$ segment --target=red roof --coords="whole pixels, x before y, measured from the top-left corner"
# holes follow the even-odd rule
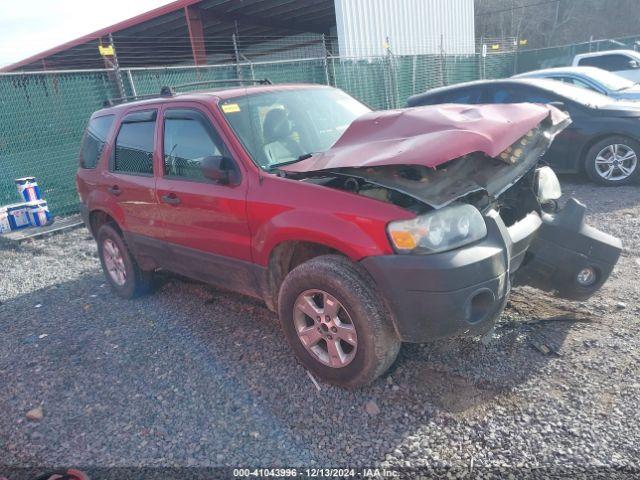
[[[52,55],[103,37],[107,36],[111,33],[117,32],[169,13],[182,9],[187,6],[201,2],[203,0],[177,0],[168,4],[99,30],[76,39],[47,50],[10,65],[0,68],[0,71],[12,71],[40,60]]]
[[[217,63],[234,62],[238,49],[246,49],[251,45],[292,36],[292,45],[274,46],[255,55],[274,54],[284,48],[311,48],[318,43],[319,34],[326,34],[335,23],[335,10],[333,0],[254,0],[250,1],[226,0],[178,0],[34,55],[0,69],[2,71],[53,69],[86,69],[105,68],[104,60],[98,52],[98,41],[107,43],[109,34],[113,34],[119,65],[124,68],[187,64],[195,60],[194,41],[189,20],[199,24],[199,30],[194,35],[207,58]],[[295,39],[298,34],[312,34],[305,38]],[[193,6],[198,7],[187,15],[187,9]],[[238,45],[232,38],[233,34],[238,37]]]

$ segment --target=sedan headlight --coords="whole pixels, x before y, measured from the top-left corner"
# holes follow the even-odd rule
[[[537,169],[535,179],[535,192],[539,202],[542,203],[548,202],[552,200],[558,200],[562,195],[560,183],[554,171],[550,167],[547,166]]]
[[[456,204],[421,215],[411,220],[395,221],[388,224],[388,233],[395,250],[399,253],[414,253],[427,254],[448,251],[484,238],[487,234],[486,224],[482,215],[475,207],[467,204]]]

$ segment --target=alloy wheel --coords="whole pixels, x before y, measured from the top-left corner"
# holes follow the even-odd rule
[[[116,243],[112,239],[108,238],[103,241],[103,252],[105,267],[111,279],[119,286],[123,286],[126,282],[127,277],[126,268],[122,254]]]
[[[357,335],[355,326],[350,315],[343,305],[333,296],[323,290],[307,290],[298,296],[294,305],[294,324],[298,337],[307,351],[316,359],[323,364],[333,368],[341,368],[347,366],[355,357],[357,346]]]
[[[613,144],[607,146],[600,151],[596,157],[595,162],[595,171],[600,177],[608,181],[620,181],[626,179],[634,173],[637,166],[638,161],[636,152],[629,146],[622,144]]]

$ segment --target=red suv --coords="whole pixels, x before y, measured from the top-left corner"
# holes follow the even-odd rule
[[[620,241],[583,224],[585,207],[572,199],[559,211],[560,183],[551,169],[537,163],[554,138],[571,120],[554,107],[530,104],[473,106],[448,105],[375,112],[338,89],[315,85],[262,85],[178,94],[166,87],[158,97],[106,107],[91,116],[83,142],[77,181],[84,221],[95,237],[106,278],[117,295],[128,298],[150,291],[154,271],[164,269],[261,299],[278,314],[289,344],[305,367],[324,380],[347,387],[366,384],[385,371],[396,358],[401,342],[424,342],[455,335],[480,335],[490,330],[503,309],[512,283],[519,280],[569,298],[588,298],[606,281],[620,254]]]

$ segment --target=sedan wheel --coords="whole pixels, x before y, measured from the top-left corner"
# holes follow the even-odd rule
[[[636,152],[630,146],[623,144],[614,144],[604,147],[597,155],[595,161],[595,169],[597,174],[603,179],[607,181],[618,182],[628,179],[636,170],[638,160]]]
[[[611,136],[603,139],[591,146],[584,158],[585,171],[593,182],[606,186],[616,186],[628,184],[636,180],[640,173],[638,158],[640,151],[640,143],[631,138],[620,136]]]

